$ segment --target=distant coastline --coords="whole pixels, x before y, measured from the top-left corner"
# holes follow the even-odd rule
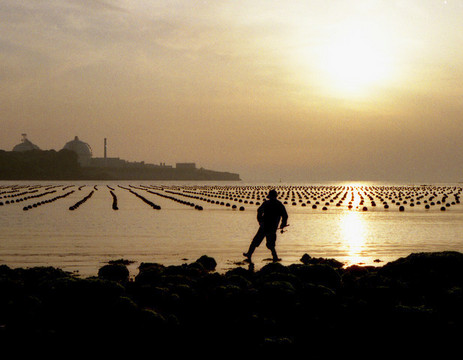
[[[195,163],[176,163],[175,167],[166,163],[152,164],[142,162],[131,162],[115,157],[107,157],[107,138],[104,139],[104,157],[94,157],[91,146],[75,136],[73,140],[67,142],[61,150],[42,150],[28,139],[26,134],[22,134],[21,142],[12,148],[11,152],[0,150],[0,180],[181,180],[218,181],[241,181],[239,174],[235,173],[218,171],[201,168],[197,168]]]
[[[152,167],[140,165],[136,167],[126,167],[122,168],[110,167],[103,167],[99,168],[95,167],[83,167],[82,169],[83,177],[87,180],[91,179],[92,180],[184,180],[225,181],[241,181],[239,174],[211,170],[200,168],[185,169],[169,167]]]
[[[77,154],[71,150],[63,149],[59,151],[34,149],[25,151],[13,151],[9,152],[0,150],[0,180],[190,180],[213,181],[241,181],[239,174],[198,168],[192,163],[183,164],[179,163],[176,167],[161,165],[146,164],[142,162],[138,163],[125,162],[118,166],[107,166],[103,164],[96,166],[89,164],[84,165],[80,162]]]

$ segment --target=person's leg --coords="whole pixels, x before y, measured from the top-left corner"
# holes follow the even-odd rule
[[[248,258],[249,261],[251,261],[251,259],[252,255],[255,250],[262,242],[265,236],[265,232],[263,228],[261,227],[260,226],[252,241],[250,245],[247,253],[243,253],[244,256]]]
[[[268,232],[266,235],[266,240],[267,238],[266,244],[267,248],[271,251],[272,255],[273,261],[277,261],[282,260],[278,258],[277,253],[275,248],[276,244],[276,233],[274,232]]]

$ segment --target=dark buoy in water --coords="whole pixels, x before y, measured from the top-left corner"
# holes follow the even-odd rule
[[[442,211],[446,211],[446,207],[444,206],[443,206],[439,209]]]
[[[245,209],[242,205],[239,209],[240,211],[244,211]]]
[[[368,209],[365,205],[362,209],[362,211],[367,211]]]
[[[399,209],[399,211],[404,211],[405,210],[404,206],[400,206]]]

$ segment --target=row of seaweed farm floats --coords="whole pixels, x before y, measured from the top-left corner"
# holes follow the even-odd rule
[[[288,207],[326,211],[331,210],[372,211],[408,211],[412,210],[435,211],[446,211],[459,208],[462,190],[462,186],[436,186],[432,185],[414,186],[350,186],[346,185],[330,186],[318,185],[296,186],[285,185],[277,186],[263,185],[255,186],[233,185],[113,185],[49,185],[9,184],[0,186],[0,206],[7,207],[13,204],[21,204],[24,211],[30,210],[44,205],[48,206],[67,197],[72,194],[81,196],[78,201],[69,206],[69,210],[76,210],[90,200],[95,191],[108,191],[108,199],[112,199],[112,210],[118,210],[118,193],[129,192],[154,210],[161,210],[161,206],[156,203],[156,198],[168,199],[196,210],[203,210],[205,206],[220,207],[243,211],[248,207],[258,207],[266,200],[269,189],[276,189],[278,193],[278,199]]]

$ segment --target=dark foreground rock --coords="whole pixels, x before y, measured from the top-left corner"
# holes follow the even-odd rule
[[[120,263],[101,267],[98,277],[81,279],[58,269],[48,268],[13,269],[0,265],[0,342],[7,343],[37,339],[42,343],[62,344],[72,342],[80,347],[92,340],[109,350],[127,346],[133,349],[149,348],[157,353],[163,349],[172,352],[197,352],[247,353],[255,351],[261,354],[293,353],[330,358],[329,354],[349,352],[351,347],[382,352],[393,349],[418,351],[433,346],[449,350],[463,334],[463,254],[455,252],[413,254],[380,267],[339,267],[336,262],[318,260],[310,262],[305,255],[303,263],[286,266],[272,262],[256,272],[239,266],[223,274],[215,272],[215,260],[204,255],[194,263],[178,266],[144,263],[140,265],[138,275],[129,282],[126,266]]]

